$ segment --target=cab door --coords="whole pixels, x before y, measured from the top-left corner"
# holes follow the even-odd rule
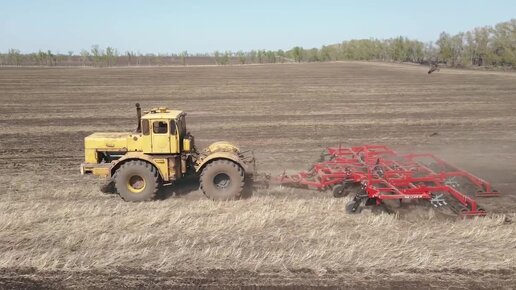
[[[170,134],[170,153],[174,154],[175,153],[180,153],[179,140],[179,132],[175,120],[171,120],[170,123],[170,130],[169,128]]]
[[[171,145],[170,147],[169,128],[169,124],[168,120],[163,120],[157,119],[159,120],[153,120],[152,125],[152,153],[170,153]]]

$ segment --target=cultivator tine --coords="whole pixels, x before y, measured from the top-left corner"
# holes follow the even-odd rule
[[[435,195],[431,198],[430,202],[433,206],[437,208],[440,207],[445,206],[449,203],[447,203],[443,194],[437,194],[439,195]]]
[[[426,200],[436,208],[448,206],[456,210],[462,215],[469,216],[473,215],[482,216],[486,214],[485,210],[481,209],[472,197],[492,197],[501,195],[497,191],[493,190],[491,184],[468,172],[453,166],[431,154],[415,154],[401,155],[387,146],[375,145],[364,145],[353,147],[329,147],[321,155],[320,161],[312,165],[309,171],[300,172],[295,175],[286,175],[286,171],[274,181],[278,184],[290,186],[314,188],[319,190],[323,190],[348,183],[362,184],[362,189],[346,209],[351,212],[356,212],[364,200],[368,200],[367,204],[380,204],[386,200],[408,200],[421,199]]]
[[[452,186],[450,187],[456,188],[460,187],[460,184],[457,182],[455,177],[450,177],[452,178],[447,178],[444,182],[445,185]]]

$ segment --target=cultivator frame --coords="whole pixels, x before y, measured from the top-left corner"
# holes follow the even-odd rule
[[[432,154],[413,154],[401,155],[387,146],[377,145],[364,145],[353,147],[330,147],[323,152],[320,162],[314,164],[310,170],[300,172],[294,175],[283,174],[272,180],[273,183],[288,186],[312,188],[322,190],[333,189],[334,196],[339,197],[349,194],[351,186],[360,185],[353,200],[346,209],[351,212],[357,212],[364,200],[366,205],[379,205],[388,200],[413,200],[417,199],[428,200],[433,206],[438,207],[448,205],[458,214],[468,216],[486,216],[486,211],[479,206],[473,196],[482,197],[490,197],[499,195],[488,182],[466,171],[453,166]]]

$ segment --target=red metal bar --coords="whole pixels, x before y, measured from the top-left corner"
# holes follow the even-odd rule
[[[352,147],[329,147],[326,151],[329,160],[314,164],[310,170],[293,175],[281,175],[272,181],[278,184],[307,187],[323,190],[344,182],[365,183],[368,197],[377,199],[377,201],[397,199],[423,199],[430,200],[434,194],[444,193],[464,207],[463,215],[485,215],[485,211],[479,209],[477,202],[467,194],[447,184],[448,178],[457,177],[465,179],[477,189],[476,196],[495,196],[499,195],[488,182],[468,172],[451,165],[431,154],[414,154],[400,155],[387,146],[377,145],[364,145]],[[442,170],[436,172],[420,159],[428,159]]]

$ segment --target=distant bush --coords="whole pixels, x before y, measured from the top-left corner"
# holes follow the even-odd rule
[[[306,49],[297,45],[288,51],[278,50],[253,50],[246,52],[216,51],[211,54],[202,54],[190,55],[185,50],[179,54],[145,54],[130,52],[120,55],[115,48],[109,47],[104,49],[94,44],[89,51],[83,49],[77,57],[70,51],[68,55],[60,54],[54,54],[50,51],[27,54],[22,54],[16,49],[9,49],[7,53],[0,55],[0,65],[44,65],[49,66],[60,65],[105,66],[128,65],[138,65],[187,64],[187,59],[200,58],[211,58],[218,65],[228,65],[234,63],[244,64],[249,63],[304,62],[318,62],[344,60],[351,60],[408,62],[424,64],[439,63],[454,67],[469,67],[478,66],[494,68],[514,69],[516,65],[516,19],[490,26],[478,27],[465,33],[461,32],[454,35],[445,32],[441,33],[436,41],[427,43],[402,37],[381,40],[372,38],[351,40],[336,44],[326,45],[319,48]]]

